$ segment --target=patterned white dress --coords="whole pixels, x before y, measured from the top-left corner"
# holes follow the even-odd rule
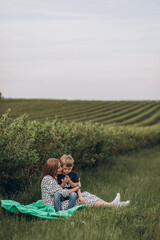
[[[69,194],[67,189],[63,189],[60,185],[59,186],[55,179],[53,179],[49,174],[42,179],[41,186],[42,198],[43,204],[48,205],[50,205],[54,207],[54,195],[57,191],[58,192],[62,194],[62,196],[67,197]],[[94,203],[98,201],[104,201],[98,197],[94,195],[89,193],[90,192],[83,192],[82,195],[85,200],[85,206],[93,206]],[[67,208],[68,204],[68,202],[70,201],[66,200],[61,203],[62,210],[64,210]],[[79,205],[77,202],[76,205]]]

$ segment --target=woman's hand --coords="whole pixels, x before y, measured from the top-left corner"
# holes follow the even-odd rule
[[[79,180],[78,186],[81,187],[80,177]]]
[[[83,204],[85,203],[85,199],[81,196],[80,196],[77,201],[78,203]]]

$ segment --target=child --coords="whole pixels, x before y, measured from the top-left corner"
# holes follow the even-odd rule
[[[62,170],[63,172],[64,173],[57,176],[58,184],[61,185],[62,188],[70,189],[75,187],[80,186],[79,178],[77,172],[76,172],[72,170],[74,166],[74,160],[72,156],[64,154],[60,159]],[[84,200],[81,194],[80,188],[76,194],[77,194],[78,202],[84,203]]]

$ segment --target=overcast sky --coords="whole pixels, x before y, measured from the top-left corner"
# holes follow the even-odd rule
[[[5,98],[36,98],[106,100],[160,100],[160,0],[0,0],[0,90]]]

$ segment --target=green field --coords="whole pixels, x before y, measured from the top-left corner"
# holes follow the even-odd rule
[[[64,100],[44,100],[39,99],[35,100],[31,99],[2,99],[0,102],[0,115],[6,112],[10,107],[12,117],[15,118],[25,113],[27,114],[29,119],[32,120],[44,121],[46,118],[51,121],[56,119],[56,118],[60,121],[66,120],[69,121],[77,121],[82,122],[90,120],[96,122],[105,124],[128,125],[144,126],[148,126],[160,123],[160,101],[84,101],[76,100],[78,101]]]
[[[160,148],[158,146],[149,150],[145,150],[135,153],[122,155],[114,158],[115,164],[111,167],[104,164],[94,168],[90,168],[79,171],[82,184],[82,191],[88,191],[98,196],[107,201],[111,201],[115,196],[117,192],[120,192],[122,200],[130,199],[131,203],[129,207],[125,208],[106,209],[100,208],[85,208],[76,212],[70,219],[56,220],[42,220],[35,217],[18,214],[14,214],[7,212],[1,208],[0,213],[0,239],[5,240],[26,240],[31,239],[44,240],[49,240],[54,239],[59,240],[63,239],[66,240],[70,239],[81,240],[103,240],[158,240],[160,236],[160,178],[159,170],[160,168]],[[20,202],[22,204],[28,204],[41,198],[40,189],[40,180],[33,183],[22,192],[10,195],[10,199]]]
[[[28,216],[24,214],[13,214],[0,208],[0,239],[4,240],[53,239],[59,240],[63,239],[88,240],[152,240],[150,239],[158,240],[160,235],[160,176],[159,172],[160,166],[160,127],[160,101],[85,101],[14,99],[2,99],[0,102],[0,115],[7,112],[10,107],[11,111],[11,117],[16,120],[12,121],[8,115],[2,116],[0,127],[0,153],[1,178],[6,177],[6,182],[11,184],[13,190],[13,180],[18,181],[19,177],[25,178],[24,172],[27,171],[27,167],[32,163],[34,168],[37,162],[43,164],[51,155],[58,158],[64,153],[70,153],[75,159],[75,165],[81,178],[82,186],[82,191],[88,191],[107,201],[112,201],[118,191],[121,193],[122,200],[130,200],[132,204],[127,208],[110,209],[96,208],[85,208],[76,212],[70,219],[54,220],[42,220],[32,216]],[[1,200],[9,199],[17,201],[23,204],[29,204],[41,199],[40,180],[41,168],[37,168],[37,174],[34,175],[34,179],[29,177],[26,185],[20,192],[16,184],[17,192],[12,191],[7,193],[3,191],[0,195]],[[25,116],[20,116],[24,113],[28,115],[28,120],[38,120],[38,122],[32,121],[28,121]],[[61,122],[51,122],[56,119]],[[90,120],[94,122],[83,123]]]

